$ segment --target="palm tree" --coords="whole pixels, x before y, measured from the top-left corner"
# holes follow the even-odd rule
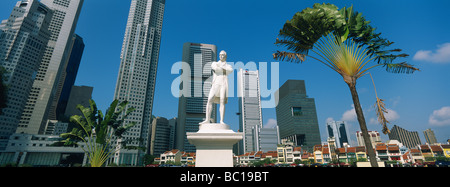
[[[130,128],[136,124],[134,123],[123,125],[125,118],[136,109],[130,108],[126,109],[127,101],[124,101],[119,104],[118,99],[112,102],[105,115],[103,115],[102,111],[97,109],[96,103],[92,100],[89,100],[90,107],[85,107],[79,104],[77,107],[84,116],[75,115],[70,117],[70,121],[79,125],[82,129],[74,128],[71,132],[62,134],[61,137],[66,138],[60,142],[67,146],[77,146],[79,142],[84,142],[86,146],[82,148],[88,156],[91,167],[101,167],[114,153],[121,148],[117,145],[113,145],[113,138],[122,138],[122,135]]]
[[[372,167],[377,167],[376,157],[370,141],[366,124],[356,88],[356,80],[366,74],[371,69],[380,66],[386,68],[386,71],[394,73],[411,73],[420,70],[405,62],[399,63],[393,63],[395,59],[409,56],[406,54],[394,54],[401,51],[401,49],[385,49],[394,43],[380,37],[381,33],[375,33],[375,28],[369,26],[370,22],[365,20],[361,13],[353,11],[353,7],[345,8],[339,10],[335,5],[329,4],[314,4],[313,8],[307,8],[300,12],[296,13],[292,19],[287,21],[281,30],[275,44],[279,46],[286,47],[289,51],[278,51],[273,54],[274,59],[298,63],[304,62],[306,57],[310,57],[325,65],[341,75],[349,87],[352,97],[357,117],[368,153]],[[316,56],[308,54],[311,50]],[[377,62],[372,65],[369,66],[369,62]]]

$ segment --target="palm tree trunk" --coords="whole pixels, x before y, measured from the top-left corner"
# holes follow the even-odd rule
[[[360,125],[361,132],[364,139],[365,146],[367,151],[370,162],[372,167],[378,167],[377,161],[374,149],[373,149],[368,132],[363,112],[360,103],[358,95],[356,88],[356,80],[351,82],[353,83],[347,83],[349,87],[351,92],[354,105],[357,116],[358,121]]]

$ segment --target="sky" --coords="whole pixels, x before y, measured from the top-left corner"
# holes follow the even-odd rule
[[[286,0],[275,1],[263,0],[230,0],[226,1],[210,0],[167,0],[165,10],[153,112],[153,115],[170,119],[178,115],[178,98],[172,95],[171,86],[174,80],[181,75],[171,73],[172,66],[182,58],[182,47],[185,42],[203,43],[217,45],[218,49],[227,51],[228,62],[256,63],[260,69],[260,64],[268,64],[269,77],[265,81],[269,85],[261,89],[276,90],[288,79],[305,80],[307,95],[315,101],[322,142],[326,140],[325,123],[330,120],[344,120],[350,125],[351,145],[356,145],[355,134],[359,129],[349,89],[339,74],[312,59],[300,64],[276,61],[271,56],[276,50],[286,50],[273,44],[286,21],[292,18],[294,14],[316,3],[332,3],[340,8],[354,6],[354,10],[361,12],[382,35],[381,36],[396,43],[392,46],[401,49],[410,56],[401,60],[406,61],[422,70],[413,74],[392,74],[379,67],[370,71],[374,79],[378,96],[385,101],[388,112],[387,117],[390,122],[388,128],[397,125],[409,131],[417,131],[422,142],[425,143],[423,131],[430,128],[435,132],[438,142],[446,142],[450,137],[450,34],[450,15],[447,10],[450,5],[450,0],[411,1],[401,0],[396,1],[386,0],[349,1],[345,0],[334,1]],[[94,86],[93,97],[99,108],[106,111],[113,98],[120,62],[120,54],[131,0],[85,0],[75,33],[82,37],[86,45],[75,85]],[[368,129],[382,134],[382,140],[386,142],[389,138],[381,133],[383,128],[377,123],[374,105],[376,100],[372,79],[367,75],[358,79],[357,87]],[[225,122],[234,130],[238,130],[238,100],[235,93],[226,106]],[[270,127],[276,124],[275,107],[262,109],[263,126]],[[0,5],[0,20],[7,19],[17,0],[1,0]],[[272,85],[271,80],[278,78],[278,82]],[[278,67],[278,71],[272,73],[272,67]],[[271,97],[265,97],[262,101],[268,101]]]

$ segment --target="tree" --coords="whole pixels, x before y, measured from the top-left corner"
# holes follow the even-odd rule
[[[127,108],[128,101],[124,101],[120,103],[116,100],[112,102],[105,115],[103,115],[102,111],[97,109],[96,103],[92,100],[89,100],[90,107],[85,107],[79,104],[77,107],[84,116],[75,115],[70,117],[70,121],[78,124],[81,129],[77,128],[73,128],[71,132],[62,134],[61,137],[66,138],[60,142],[66,146],[78,146],[78,142],[84,142],[86,146],[82,148],[88,156],[91,167],[101,167],[106,161],[106,160],[122,147],[118,145],[113,145],[113,138],[120,139],[128,129],[135,125],[135,123],[123,124],[128,115],[135,110],[133,107]]]
[[[381,33],[376,33],[374,29],[361,13],[353,11],[353,7],[338,9],[334,4],[314,4],[313,8],[307,8],[295,14],[293,18],[287,21],[281,30],[275,44],[282,47],[286,47],[288,51],[278,51],[273,54],[274,59],[291,62],[300,63],[304,62],[308,56],[314,59],[330,68],[342,76],[345,82],[349,87],[360,127],[368,153],[372,167],[377,167],[376,156],[371,144],[363,113],[356,88],[356,80],[366,74],[371,69],[375,67],[381,66],[385,68],[387,72],[396,73],[405,73],[409,74],[420,70],[405,62],[393,63],[398,58],[407,57],[407,54],[398,54],[402,49],[386,49],[394,43],[381,37]],[[368,67],[368,62],[376,62],[375,64]],[[310,50],[316,55],[309,55]]]

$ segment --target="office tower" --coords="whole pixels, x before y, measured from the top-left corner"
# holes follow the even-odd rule
[[[57,92],[54,98],[51,106],[49,115],[48,120],[60,120],[64,119],[64,113],[66,109],[70,94],[71,94],[71,90],[74,85],[80,64],[85,45],[82,38],[76,34],[75,34],[72,39],[73,40],[69,60],[61,75],[61,79],[58,86]]]
[[[170,127],[170,132],[169,145],[169,149],[167,150],[171,150],[175,149],[175,144],[176,132],[177,122],[177,118],[175,117],[171,119],[170,118],[168,124]]]
[[[314,147],[314,145],[321,144],[319,127],[318,122],[314,98],[309,98],[306,93],[305,82],[304,80],[287,80],[275,93],[276,101],[276,110],[277,122],[280,132],[280,138],[290,140],[294,142],[294,146],[299,146],[303,149],[312,152]]]
[[[381,138],[379,132],[375,131],[368,131],[369,136],[371,141],[372,146],[375,148],[375,146],[378,144],[376,143],[381,143]],[[358,146],[365,146],[364,139],[362,135],[362,132],[358,131],[356,133],[357,143],[358,141]]]
[[[391,132],[389,135],[389,139],[392,140],[397,140],[410,149],[416,147],[416,146],[421,144],[421,142],[417,131],[411,131],[411,132],[400,127],[396,125],[394,125],[391,130]]]
[[[42,60],[44,52],[50,38],[49,26],[53,13],[53,11],[43,4],[36,0],[31,0],[27,1],[18,1],[12,11],[10,18],[1,22],[0,27],[0,65],[4,67],[7,72],[3,75],[8,86],[7,99],[7,107],[3,109],[0,118],[0,150],[4,150],[10,136],[16,132],[17,126],[22,115],[27,116],[31,115],[30,112],[24,112],[29,95],[39,96],[37,92],[31,92],[32,86]]]
[[[152,133],[151,137],[150,154],[153,155],[158,156],[166,151],[171,150],[170,145],[172,126],[169,125],[170,121],[165,118],[161,117],[157,117],[153,119],[152,126]]]
[[[254,133],[258,133],[258,129],[262,128],[261,102],[260,95],[259,74],[258,70],[252,71],[240,69],[237,76],[238,83],[239,111],[239,131],[244,133],[243,139],[240,142],[240,153],[244,154],[245,153],[259,150],[259,137]]]
[[[329,138],[334,137],[335,139],[335,143],[337,147],[338,148],[342,148],[344,144],[345,143],[349,144],[350,139],[349,135],[348,126],[345,121],[329,121],[331,122],[327,122],[327,133]]]
[[[194,43],[185,43],[183,46],[182,62],[186,62],[182,65],[183,72],[180,87],[180,93],[178,110],[176,142],[176,148],[188,152],[196,152],[195,146],[189,143],[186,136],[186,132],[197,132],[199,129],[199,123],[205,120],[206,111],[206,107],[209,91],[211,87],[212,76],[211,63],[217,61],[217,48],[215,45]],[[216,112],[217,104],[213,104],[211,119],[215,122],[217,117]]]
[[[148,154],[150,146],[149,146],[153,105],[160,46],[165,4],[165,0],[132,0],[129,13],[120,57],[121,61],[115,90],[114,99],[121,101],[129,101],[128,107],[136,108],[123,123],[126,124],[136,122],[136,125],[124,134],[122,141],[132,140],[130,146],[136,146],[145,148]],[[145,152],[134,150],[129,150],[121,149],[116,155],[115,160],[116,164],[128,164],[135,165],[139,163],[141,158]]]
[[[69,98],[66,105],[64,115],[67,119],[74,115],[83,115],[80,110],[76,108],[78,106],[76,105],[81,105],[85,107],[90,107],[90,105],[89,100],[92,99],[93,87],[85,86],[72,86],[72,87]]]
[[[277,145],[280,144],[279,131],[279,129],[277,125],[276,127],[272,128],[257,128],[257,131],[255,131],[259,133],[257,134],[258,140],[258,149],[257,151],[267,152],[270,151],[277,151]]]
[[[425,139],[428,144],[433,144],[437,143],[437,140],[435,136],[434,131],[430,129],[425,129],[427,130],[423,131]]]
[[[24,112],[20,120],[16,133],[37,134],[43,134],[53,100],[57,93],[59,81],[69,59],[74,33],[84,0],[41,0],[41,3],[45,5],[54,11],[54,14],[51,20],[49,28],[51,33],[49,42],[45,49],[43,58],[40,65],[35,78]]]

